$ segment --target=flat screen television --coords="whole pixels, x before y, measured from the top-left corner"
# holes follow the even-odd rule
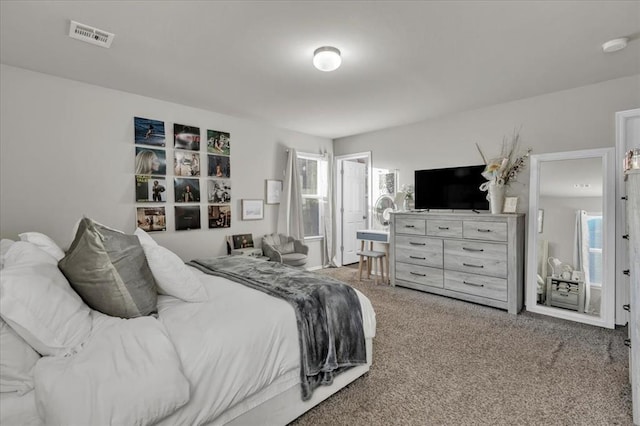
[[[486,198],[487,193],[479,189],[480,185],[487,180],[481,174],[485,168],[485,165],[470,166],[423,170],[415,170],[415,209],[451,209],[474,210],[489,210],[489,203]]]

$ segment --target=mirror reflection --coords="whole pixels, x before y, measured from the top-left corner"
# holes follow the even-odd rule
[[[602,163],[600,157],[568,160],[540,161],[539,182],[537,252],[537,304],[560,309],[566,309],[594,316],[600,316],[603,279],[603,178]]]

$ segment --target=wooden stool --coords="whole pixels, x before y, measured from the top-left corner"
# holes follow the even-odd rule
[[[363,263],[366,262],[367,272],[367,278],[370,278],[371,272],[371,263],[373,260],[374,272],[374,284],[377,284],[377,276],[378,264],[380,270],[382,282],[385,282],[384,269],[384,263],[383,261],[386,256],[386,253],[382,251],[368,250],[364,250],[364,240],[361,243],[361,250],[356,253],[360,258],[359,261],[359,281],[361,281],[362,275],[362,271]],[[373,245],[371,242],[371,249]]]

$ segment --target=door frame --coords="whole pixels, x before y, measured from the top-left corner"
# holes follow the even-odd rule
[[[337,266],[342,266],[344,245],[343,242],[344,237],[343,232],[343,189],[344,185],[343,178],[343,162],[361,159],[365,159],[366,183],[366,188],[365,192],[366,200],[366,224],[369,229],[371,226],[371,207],[372,185],[372,155],[371,151],[357,153],[341,155],[335,156],[335,180],[336,186],[335,190],[336,198],[336,237],[337,241],[336,248],[336,254]]]

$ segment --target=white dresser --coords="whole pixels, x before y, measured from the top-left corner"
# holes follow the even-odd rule
[[[507,310],[515,315],[522,309],[524,293],[524,214],[447,213],[425,212],[397,212],[392,214],[390,230],[391,284],[465,300]]]
[[[630,346],[630,371],[632,388],[633,414],[634,424],[640,424],[640,286],[640,187],[640,169],[630,170],[626,173],[627,213],[627,226],[629,263],[630,269],[623,272],[629,277],[630,295],[630,317],[629,324]]]

